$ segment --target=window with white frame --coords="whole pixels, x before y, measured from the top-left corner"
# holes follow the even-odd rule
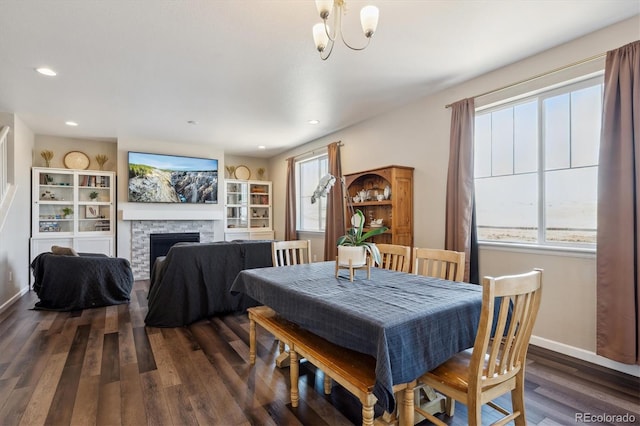
[[[597,175],[602,106],[603,80],[601,76],[543,92],[533,96],[483,110],[477,108],[475,122],[475,185],[478,240],[546,245],[593,247],[596,241],[597,216]]]
[[[320,232],[324,232],[325,228],[326,212],[326,206],[327,202],[326,197],[320,197],[315,203],[311,204],[311,198],[322,176],[328,174],[328,158],[326,154],[302,160],[296,162],[296,179],[297,217],[297,231]]]

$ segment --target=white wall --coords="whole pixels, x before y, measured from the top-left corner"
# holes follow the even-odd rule
[[[117,189],[117,256],[131,260],[131,226],[130,221],[122,221],[122,215],[123,209],[153,211],[165,213],[170,212],[175,219],[187,210],[212,215],[222,215],[224,203],[223,198],[224,193],[222,182],[224,178],[225,163],[223,151],[211,146],[206,146],[176,141],[168,141],[148,140],[128,137],[118,139],[117,146],[117,174],[118,178]],[[218,160],[219,173],[218,196],[218,204],[194,205],[142,203],[128,203],[128,162],[127,157],[128,151],[148,152],[152,153],[210,158]],[[214,226],[215,240],[224,240],[223,220],[217,220]]]
[[[107,156],[108,160],[104,165],[104,171],[116,171],[116,149],[117,147],[115,142],[93,140],[44,135],[36,135],[34,145],[32,166],[37,167],[45,167],[46,163],[40,154],[43,150],[49,150],[53,152],[54,156],[50,163],[50,167],[59,168],[66,168],[63,161],[65,154],[71,151],[79,151],[84,153],[90,158],[89,170],[99,170],[99,166],[95,159],[96,154],[103,154]]]
[[[30,274],[29,261],[29,243],[30,229],[31,159],[34,142],[34,135],[24,124],[20,118],[12,114],[0,113],[0,127],[7,124],[11,129],[9,136],[9,159],[11,163],[9,181],[15,185],[15,194],[7,212],[6,220],[3,227],[0,231],[0,312],[21,295],[28,291]]]
[[[269,163],[271,178],[274,182],[274,218],[277,238],[283,238],[286,169],[285,158],[340,140],[345,144],[342,150],[342,165],[344,174],[394,164],[414,167],[414,240],[416,246],[431,247],[444,247],[446,181],[449,146],[450,111],[444,106],[466,97],[472,97],[616,48],[639,38],[640,16],[633,18],[449,89],[435,94],[399,109],[319,139],[271,159]],[[566,255],[559,252],[521,251],[507,251],[482,248],[480,254],[480,275],[501,275],[538,267],[545,269],[543,298],[538,321],[534,330],[534,343],[575,356],[635,374],[640,376],[640,368],[622,365],[595,355],[595,255]]]
[[[238,166],[243,165],[250,169],[251,174],[250,179],[253,180],[260,180],[257,172],[259,168],[264,168],[265,170],[262,180],[269,181],[270,179],[269,174],[268,159],[251,157],[241,156],[235,156],[227,154],[224,159],[226,166]],[[227,174],[224,175],[224,177],[228,178],[232,178],[234,177]]]

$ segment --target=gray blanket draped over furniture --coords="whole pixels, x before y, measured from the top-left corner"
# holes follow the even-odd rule
[[[239,272],[245,269],[272,266],[271,249],[271,241],[234,241],[232,242],[197,243],[180,243],[173,246],[164,259],[158,259],[153,266],[150,289],[148,296],[148,311],[145,321],[145,325],[157,327],[175,327],[188,325],[198,320],[218,314],[243,311],[249,307],[259,305],[255,300],[245,295],[230,293],[230,287]]]
[[[133,283],[133,275],[128,260],[120,258],[115,258],[100,254],[82,254],[78,256],[57,255],[47,252],[39,255],[34,259],[31,265],[34,276],[34,284],[33,288],[40,300],[36,303],[35,308],[62,311],[66,311],[128,303]]]

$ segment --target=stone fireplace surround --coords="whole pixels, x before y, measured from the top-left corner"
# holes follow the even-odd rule
[[[144,279],[149,279],[150,275],[151,265],[149,265],[150,251],[150,234],[155,233],[180,233],[199,232],[201,243],[214,242],[214,221],[210,220],[131,220],[131,266],[135,280]]]

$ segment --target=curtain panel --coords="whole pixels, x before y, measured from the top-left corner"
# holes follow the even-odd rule
[[[284,238],[286,241],[297,240],[296,221],[296,193],[295,170],[295,158],[292,157],[287,159],[286,191],[285,198],[286,196],[285,207],[285,233]]]
[[[345,195],[343,189],[341,165],[340,142],[335,142],[328,145],[328,173],[334,176],[337,180],[332,189],[327,195],[326,218],[324,252],[324,261],[335,260],[337,253],[337,239],[346,232],[345,224],[343,200]]]
[[[603,117],[600,147],[598,182],[597,265],[597,354],[625,364],[640,364],[640,292],[638,288],[640,257],[639,241],[640,237],[640,199],[637,193],[640,183],[640,41],[636,41],[618,49],[607,52],[604,83]]]
[[[448,170],[446,204],[446,216],[445,249],[465,252],[465,271],[464,278],[465,282],[479,283],[478,253],[475,218],[474,193],[474,138],[475,112],[474,99],[464,99],[451,105],[450,153]]]

